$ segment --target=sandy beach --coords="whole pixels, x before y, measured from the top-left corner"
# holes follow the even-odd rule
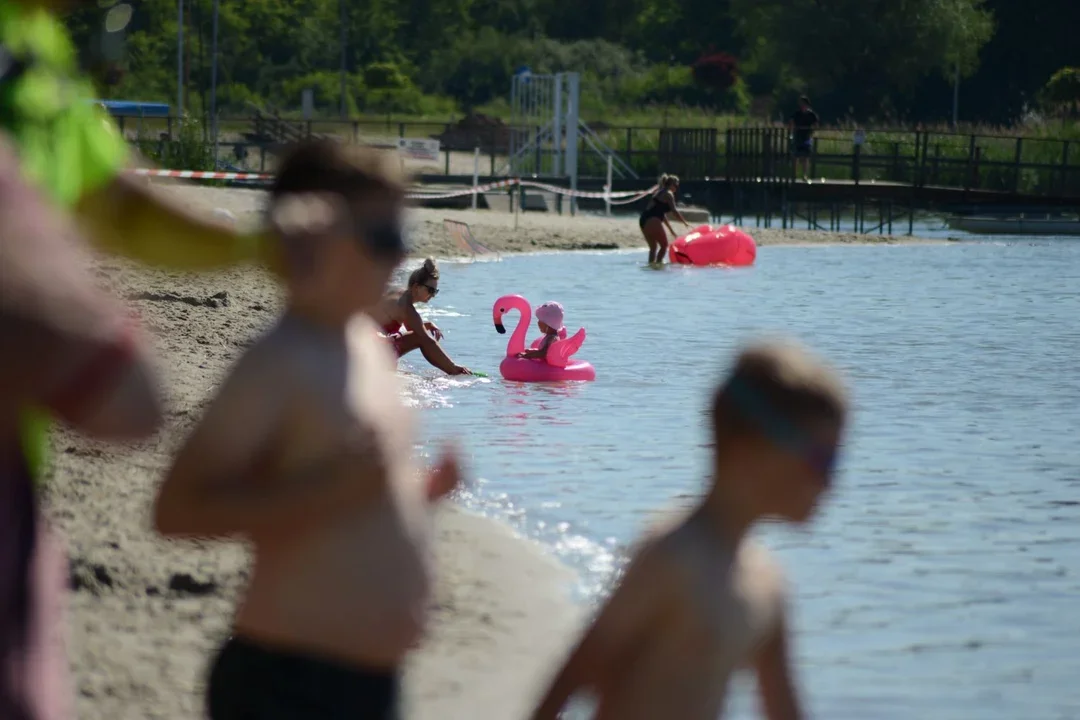
[[[281,298],[269,276],[252,268],[199,276],[146,271],[123,262],[105,260],[97,267],[103,281],[129,302],[154,340],[167,393],[168,425],[155,439],[119,450],[60,431],[54,441],[54,473],[49,485],[48,512],[66,541],[72,566],[71,649],[79,718],[202,718],[202,688],[207,661],[226,631],[236,597],[248,574],[248,552],[237,544],[164,542],[150,531],[149,512],[154,492],[172,451],[192,425],[219,379],[246,344],[273,319]],[[449,504],[437,514],[436,556],[438,579],[430,635],[405,675],[408,718],[471,718],[481,708],[493,717],[523,717],[572,636],[581,611],[567,599],[574,577],[528,541],[517,539],[503,525],[462,511]]]
[[[273,320],[282,298],[274,282],[263,271],[249,267],[199,276],[146,270],[119,260],[102,260],[95,269],[103,282],[128,301],[154,342],[168,399],[168,426],[154,439],[125,449],[85,441],[61,429],[54,439],[54,478],[49,482],[48,513],[66,541],[72,563],[71,653],[80,718],[201,718],[203,676],[212,651],[227,630],[237,593],[247,578],[249,555],[240,545],[165,542],[149,529],[149,512],[154,492],[170,455],[199,414],[217,382],[246,345]],[[405,682],[408,718],[516,718],[525,715],[573,638],[584,612],[567,598],[572,576],[528,541],[517,539],[501,524],[463,512],[450,504],[438,513],[436,546],[438,579],[430,636],[409,664]],[[442,224],[444,217],[469,223],[477,239],[499,252],[558,250],[641,246],[635,220],[534,214],[521,215],[515,232],[512,214],[412,209],[408,217],[415,255],[458,255]],[[264,192],[176,186],[169,191],[182,202],[207,212],[224,207],[242,223],[258,223]],[[794,231],[754,230],[759,244],[881,242],[881,237]]]

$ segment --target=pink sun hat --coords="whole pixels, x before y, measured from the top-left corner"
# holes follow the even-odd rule
[[[536,309],[536,316],[539,321],[543,322],[557,332],[563,329],[564,323],[564,310],[562,305],[557,302],[547,302]]]

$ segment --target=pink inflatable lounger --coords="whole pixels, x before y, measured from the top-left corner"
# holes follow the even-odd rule
[[[756,259],[756,243],[750,235],[734,226],[729,224],[714,228],[709,225],[703,225],[678,238],[669,246],[670,263],[698,266],[719,265],[738,267],[753,265]]]

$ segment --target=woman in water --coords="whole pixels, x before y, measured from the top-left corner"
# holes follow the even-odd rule
[[[667,213],[674,213],[683,224],[689,227],[688,223],[676,207],[675,196],[679,187],[679,177],[665,174],[659,178],[659,189],[649,199],[646,207],[639,219],[639,226],[649,247],[649,265],[664,262],[668,244],[668,238],[663,226],[665,225],[672,235],[676,235],[667,218]]]
[[[392,343],[399,358],[419,347],[427,362],[449,375],[471,374],[470,370],[453,362],[437,342],[442,339],[441,330],[433,323],[423,320],[415,307],[415,303],[427,303],[439,293],[439,271],[433,259],[427,258],[422,266],[411,272],[406,289],[392,289],[371,312],[371,317],[381,326],[381,331]]]

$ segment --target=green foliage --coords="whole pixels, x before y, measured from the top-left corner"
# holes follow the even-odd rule
[[[823,117],[909,117],[923,110],[916,97],[951,100],[948,85],[957,67],[965,78],[964,107],[976,118],[984,106],[1018,115],[1034,101],[1047,76],[1075,58],[1075,28],[1080,21],[1080,1],[1048,0],[1024,4],[1006,0],[577,0],[248,0],[219,3],[218,105],[223,114],[243,114],[254,104],[296,113],[304,87],[314,88],[318,113],[337,117],[342,103],[340,75],[344,59],[346,110],[359,113],[447,115],[483,108],[505,108],[513,69],[525,63],[537,72],[581,71],[583,111],[618,121],[651,106],[665,105],[662,116],[700,110],[703,118],[721,112],[746,113],[753,99],[756,112],[791,112],[790,100],[801,92],[811,93]],[[126,38],[125,73],[116,87],[102,91],[115,98],[176,103],[177,0],[140,0]],[[203,115],[210,99],[212,0],[184,0],[185,110]],[[67,19],[87,67],[99,67],[102,8],[84,2]],[[734,84],[687,81],[688,68],[701,58],[727,56],[739,63]]]
[[[189,170],[210,171],[215,170],[212,145],[208,143],[202,123],[195,118],[189,117],[178,122],[173,140],[140,140],[137,144],[139,151],[156,165],[165,168],[177,168]]]
[[[778,75],[788,72],[794,81],[814,95],[834,94],[843,98],[855,115],[896,114],[898,101],[924,77],[933,74],[952,76],[958,66],[962,74],[970,74],[977,66],[979,49],[987,42],[993,31],[992,17],[983,8],[982,0],[740,0],[730,0],[733,13],[742,19],[740,30],[761,68]]]
[[[1080,114],[1080,68],[1074,67],[1065,67],[1056,72],[1046,84],[1041,94],[1042,104],[1051,111],[1075,117]]]

